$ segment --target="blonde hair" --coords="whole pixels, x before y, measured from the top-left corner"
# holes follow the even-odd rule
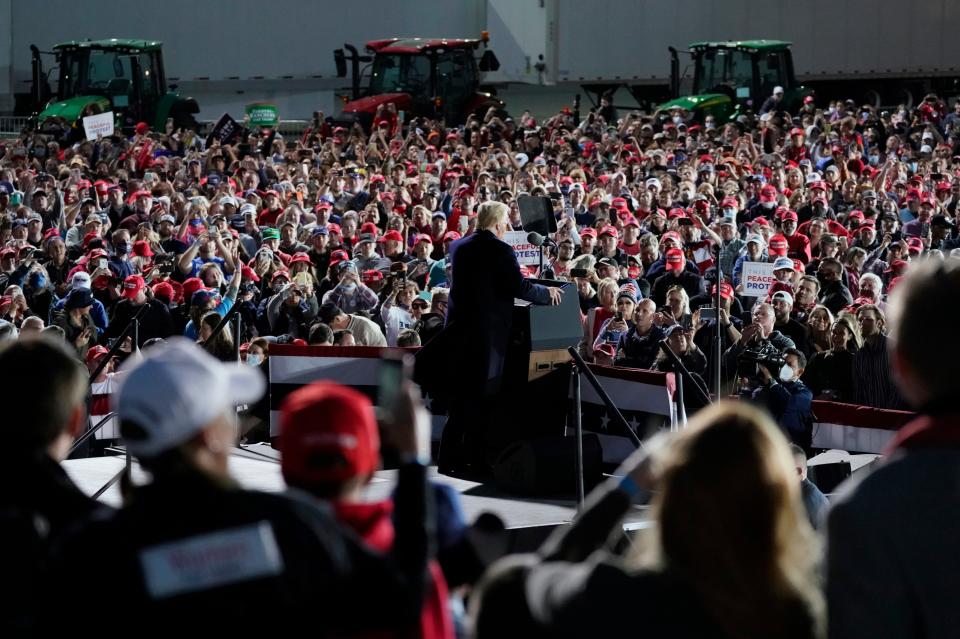
[[[679,292],[681,296],[682,309],[684,314],[690,314],[689,295],[683,287],[678,285],[674,285],[667,290],[665,297],[668,306],[670,295],[674,293]]]
[[[774,637],[808,636],[809,628],[797,622],[805,616],[822,636],[824,602],[816,581],[815,567],[818,545],[801,503],[800,484],[786,439],[768,415],[742,402],[722,401],[699,411],[655,463],[658,486],[652,506],[657,528],[650,548],[640,562],[674,575],[692,587],[727,636]]]
[[[477,212],[477,230],[491,230],[498,224],[508,224],[510,209],[507,205],[497,201],[487,201],[480,205]]]
[[[598,300],[603,298],[605,291],[610,290],[615,302],[619,286],[618,282],[612,278],[604,278],[599,283],[597,287],[597,292]]]

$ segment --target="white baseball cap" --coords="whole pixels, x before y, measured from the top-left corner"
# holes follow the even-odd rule
[[[786,291],[780,290],[773,295],[771,299],[773,301],[781,300],[785,302],[789,306],[793,306],[793,297],[790,293]]]
[[[219,202],[221,206],[230,205],[237,207],[239,202],[233,197],[228,195],[220,198]]]
[[[784,90],[782,86],[775,86],[773,90],[773,94],[784,94]]]
[[[78,289],[82,288],[87,289],[91,289],[91,278],[88,272],[84,271],[78,271],[71,277],[71,289]]]
[[[785,269],[795,270],[795,265],[792,259],[787,257],[778,257],[773,263],[773,271]]]
[[[766,246],[766,242],[765,242],[763,237],[759,234],[749,234],[746,238],[746,244],[752,243],[756,243],[762,248]]]
[[[143,358],[121,368],[122,375],[117,393],[113,395],[113,410],[118,412],[121,422],[132,422],[140,428],[135,433],[123,432],[125,443],[131,454],[141,457],[152,457],[187,442],[220,414],[235,411],[236,405],[252,403],[259,399],[265,391],[265,382],[261,374],[252,367],[220,362],[193,342],[183,337],[175,337],[144,352]]]

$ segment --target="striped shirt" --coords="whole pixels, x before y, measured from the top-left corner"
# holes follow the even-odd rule
[[[906,403],[903,399],[891,376],[887,345],[888,339],[884,334],[874,338],[873,344],[868,338],[855,354],[853,363],[854,391],[853,403],[882,409],[906,409]]]

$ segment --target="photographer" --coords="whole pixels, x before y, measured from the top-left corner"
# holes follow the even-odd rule
[[[322,304],[332,303],[336,305],[346,313],[350,314],[359,311],[372,311],[379,304],[379,299],[375,292],[362,282],[355,263],[351,261],[346,261],[339,265],[338,277],[340,282],[334,288],[323,294]]]
[[[385,329],[388,346],[397,346],[397,338],[401,331],[414,327],[423,309],[418,309],[415,315],[411,305],[419,292],[417,284],[405,278],[395,278],[393,283],[391,291],[382,304],[380,313]]]
[[[775,319],[775,314],[771,304],[761,303],[754,306],[752,313],[753,322],[738,333],[727,326],[732,343],[724,353],[724,363],[728,370],[737,370],[738,360],[748,347],[761,347],[765,341],[780,352],[796,347],[792,340],[774,329]]]
[[[786,366],[777,371],[773,371],[763,362],[757,362],[757,368],[762,378],[762,385],[752,391],[752,401],[765,407],[790,440],[808,452],[812,443],[812,428],[813,420],[812,405],[813,393],[800,379],[806,365],[806,356],[796,348],[787,348],[784,353]]]

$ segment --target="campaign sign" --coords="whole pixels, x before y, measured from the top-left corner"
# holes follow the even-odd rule
[[[512,247],[517,257],[519,264],[530,266],[530,265],[539,266],[540,260],[540,248],[530,243],[527,239],[527,233],[524,231],[510,231],[504,234],[504,241]]]
[[[231,144],[240,138],[243,130],[242,126],[228,114],[225,113],[214,126],[207,138],[206,145],[209,146],[215,138],[222,144]]]
[[[248,120],[248,124],[252,127],[276,127],[279,121],[277,106],[273,104],[265,103],[254,103],[246,105],[245,112]]]
[[[98,136],[108,137],[114,134],[114,115],[112,111],[95,115],[87,116],[82,119],[85,135],[88,140],[96,140]]]
[[[774,268],[773,263],[765,262],[743,262],[742,280],[743,288],[742,295],[749,297],[762,297],[766,296],[771,284],[776,280],[773,274]]]

